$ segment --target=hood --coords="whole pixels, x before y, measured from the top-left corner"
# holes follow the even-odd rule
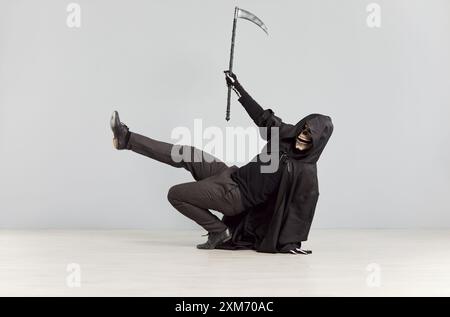
[[[310,163],[314,163],[317,162],[331,135],[333,131],[333,126],[331,118],[328,116],[320,114],[310,114],[301,120],[295,125],[290,130],[283,139],[293,139],[287,143],[293,146],[288,150],[290,156],[298,160]],[[295,144],[296,138],[302,130],[307,122],[311,131],[312,141],[312,147],[308,150],[303,152],[299,151],[295,148]]]

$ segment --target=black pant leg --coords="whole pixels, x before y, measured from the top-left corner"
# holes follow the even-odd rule
[[[148,157],[178,168],[184,168],[191,173],[195,180],[201,180],[220,173],[229,168],[226,164],[210,154],[191,146],[185,145],[176,145],[155,140],[145,136],[135,133],[131,133],[128,145],[128,149]]]
[[[230,175],[234,168],[232,167],[219,174],[203,180],[176,185],[169,190],[168,197],[169,202],[180,212],[184,215],[193,220],[209,232],[221,232],[227,228],[225,224],[209,210],[214,210],[228,216],[233,216],[245,210],[244,209],[238,185],[231,179]]]

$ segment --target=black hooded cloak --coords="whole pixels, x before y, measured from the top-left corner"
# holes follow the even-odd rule
[[[286,163],[279,167],[283,169],[279,187],[277,193],[266,202],[250,208],[235,216],[225,216],[221,219],[228,227],[232,236],[231,240],[218,248],[225,249],[253,249],[261,252],[282,253],[301,247],[301,242],[307,240],[319,195],[317,172],[317,162],[333,131],[333,125],[330,117],[320,114],[312,114],[307,116],[294,125],[285,123],[270,109],[264,110],[253,100],[243,88],[239,85],[238,89],[241,94],[239,99],[258,127],[263,128],[260,135],[268,141],[266,148],[273,152],[271,141],[275,136],[270,133],[270,127],[278,127],[279,154],[287,156]],[[296,138],[304,127],[306,122],[311,130],[312,146],[307,152],[294,152]]]

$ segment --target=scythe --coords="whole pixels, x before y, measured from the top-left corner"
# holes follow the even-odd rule
[[[235,40],[237,20],[238,18],[245,19],[252,22],[257,25],[268,35],[268,30],[266,26],[261,19],[252,13],[248,11],[235,7],[234,17],[233,22],[231,45],[230,55],[229,68],[228,70],[232,73],[233,67],[234,52]],[[231,93],[231,87],[228,87],[227,103],[226,114],[226,121],[230,121],[230,115]]]

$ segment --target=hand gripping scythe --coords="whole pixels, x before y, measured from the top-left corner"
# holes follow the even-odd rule
[[[254,23],[257,25],[268,35],[268,30],[265,24],[255,15],[248,11],[235,7],[234,17],[233,22],[232,36],[231,43],[230,57],[229,66],[229,70],[232,74],[233,66],[234,52],[235,40],[237,20],[239,18],[245,19]],[[231,92],[231,85],[228,88],[227,102],[226,117],[226,121],[230,121],[230,114]]]

